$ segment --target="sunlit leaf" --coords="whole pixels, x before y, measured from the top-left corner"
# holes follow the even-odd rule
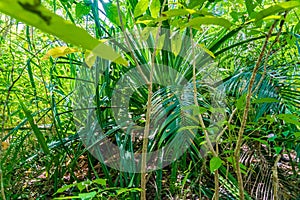
[[[204,17],[197,17],[190,20],[187,24],[183,25],[185,27],[190,27],[188,26],[195,27],[199,27],[199,26],[204,24],[205,25],[217,25],[222,26],[228,29],[231,27],[231,23],[227,20],[223,18],[215,17],[211,16],[208,16]]]
[[[75,53],[73,52],[77,52],[80,50],[73,48],[71,48],[66,46],[62,46],[60,47],[56,47],[49,50],[45,55],[45,56],[42,57],[42,60],[46,60],[47,59],[51,56],[51,57],[56,58],[67,55],[68,54]]]
[[[212,173],[218,169],[222,166],[222,160],[218,157],[213,157],[210,161],[210,172]]]
[[[161,6],[160,4],[160,0],[152,0],[151,4],[150,5],[150,9],[151,15],[153,18],[157,18],[159,15],[160,10]]]
[[[111,22],[119,26],[121,26],[120,20],[118,12],[118,9],[116,5],[110,2],[106,3],[104,3],[102,4],[106,14],[106,16],[110,21]],[[125,25],[126,23],[126,19],[123,13],[121,12],[122,21]]]
[[[178,33],[174,35],[171,40],[171,46],[172,52],[173,52],[175,56],[179,56],[178,55],[180,52],[182,44],[182,38],[180,34]]]
[[[77,3],[75,9],[76,18],[80,18],[86,15],[88,15],[91,10],[91,6],[89,6],[81,2],[79,3]]]
[[[255,16],[255,20],[258,21],[263,19],[268,16],[276,14],[280,12],[281,12],[295,8],[300,6],[300,1],[287,1],[289,2],[285,2],[279,3],[275,5],[261,11]]]
[[[134,16],[136,17],[140,16],[145,13],[147,9],[150,2],[148,1],[150,0],[142,0],[138,1],[138,2],[134,10]]]
[[[127,65],[127,62],[117,53],[113,49],[113,48],[102,43],[98,40],[87,33],[84,29],[80,28],[69,22],[65,20],[61,17],[53,13],[41,5],[39,4],[31,4],[26,1],[19,2],[18,0],[0,0],[0,11],[17,19],[29,25],[31,25],[47,33],[54,35],[68,43],[71,43],[82,47],[85,49],[92,50],[96,47],[101,49],[98,56],[115,62],[120,64]]]
[[[213,52],[212,52],[207,48],[206,47],[204,44],[199,44],[200,48],[203,50],[213,58],[215,58],[215,56]]]
[[[173,10],[169,10],[162,13],[164,15],[168,17],[182,16],[190,14],[196,13],[196,11],[191,9],[171,9]]]

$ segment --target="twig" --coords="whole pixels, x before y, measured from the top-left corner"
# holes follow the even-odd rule
[[[262,83],[263,79],[264,80],[267,70],[267,66],[269,57],[272,51],[272,47],[279,41],[279,36],[281,35],[283,27],[288,11],[286,11],[284,15],[284,20],[283,18],[280,22],[280,26],[279,24],[280,27],[278,32],[274,41],[271,45],[268,51],[267,55],[265,59],[264,66],[264,70],[262,76],[259,81],[259,82],[256,86],[256,87],[253,92],[253,94],[257,91]]]
[[[257,72],[260,65],[264,56],[269,39],[271,36],[272,32],[275,27],[277,20],[275,20],[269,30],[264,43],[260,54],[252,73],[250,80],[246,98],[246,103],[242,119],[241,126],[238,133],[238,137],[235,150],[234,153],[236,172],[238,181],[239,189],[239,196],[240,200],[244,200],[244,190],[242,176],[240,167],[239,163],[240,155],[240,149],[242,144],[243,136],[247,121],[248,115],[250,108],[252,94],[252,90]]]
[[[207,142],[208,148],[210,150],[214,157],[217,157],[218,155],[214,149],[211,141],[210,141],[208,132],[205,125],[201,114],[198,114],[199,121],[202,129],[203,130],[206,142]],[[194,103],[198,109],[199,105],[197,95],[198,91],[197,93],[196,76],[196,69],[195,56],[194,47],[192,47],[193,63],[193,89],[194,99]],[[214,196],[213,194],[213,199],[219,199],[219,178],[218,171],[217,169],[214,173],[215,191]],[[190,35],[191,45],[193,45],[192,34],[192,30],[190,27]]]

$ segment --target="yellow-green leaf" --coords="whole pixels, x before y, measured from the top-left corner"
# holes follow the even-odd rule
[[[150,2],[148,1],[150,0],[140,0],[136,5],[134,11],[134,17],[137,17],[145,13],[147,9]]]
[[[191,19],[188,23],[183,26],[186,27],[198,27],[203,24],[208,25],[217,25],[222,26],[228,29],[231,27],[231,23],[227,20],[226,19],[212,16],[206,16],[204,17],[198,17]]]
[[[196,13],[196,11],[192,9],[173,9],[169,10],[162,13],[168,17],[183,16],[190,14],[192,14]]]
[[[300,6],[300,1],[287,1],[289,2],[285,2],[279,3],[275,5],[261,11],[255,16],[255,20],[258,21],[259,21],[271,15],[273,15],[277,13],[292,9]]]
[[[150,9],[151,15],[153,18],[157,18],[159,15],[160,10],[161,6],[160,4],[160,0],[152,0],[151,4],[150,5]]]
[[[62,46],[60,47],[56,47],[49,50],[45,55],[45,56],[42,57],[42,60],[45,60],[48,59],[51,55],[54,59],[55,58],[59,57],[64,56],[71,53],[77,52],[80,50],[73,48],[71,48],[66,46]]]
[[[178,55],[180,52],[182,44],[182,38],[180,34],[181,33],[177,33],[172,37],[171,42],[171,47],[172,51],[176,57],[177,55],[178,57]]]
[[[200,48],[203,50],[213,58],[215,58],[215,56],[213,52],[206,48],[207,47],[203,44],[199,44]]]
[[[211,173],[212,173],[218,169],[222,166],[222,160],[218,157],[213,157],[210,161],[210,169]]]
[[[0,0],[0,11],[23,22],[27,24],[35,27],[45,32],[53,35],[65,41],[65,42],[80,46],[85,49],[92,50],[96,47],[100,45],[101,50],[98,56],[112,61],[120,64],[127,65],[127,63],[118,53],[114,51],[112,47],[105,45],[95,38],[88,34],[85,30],[81,28],[76,26],[70,22],[65,20],[61,17],[53,13],[38,3],[34,0],[30,1],[26,0],[21,1],[15,0]]]

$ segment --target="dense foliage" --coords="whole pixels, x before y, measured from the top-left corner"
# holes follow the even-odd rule
[[[0,92],[1,139],[0,156],[0,167],[1,199],[226,199],[300,199],[299,187],[300,183],[300,67],[300,1],[240,0],[225,1],[213,0],[125,0],[109,1],[99,0],[0,0]],[[106,156],[102,162],[95,158],[98,154],[90,146],[99,139],[94,134],[98,129],[102,130],[106,139],[122,150],[145,153],[160,149],[168,145],[176,147],[187,144],[188,148],[176,159],[170,158],[173,162],[161,169],[146,172],[142,162],[138,172],[118,170],[109,165]],[[127,124],[120,119],[123,111],[113,101],[122,102],[125,98],[119,94],[131,94],[127,91],[132,91],[127,110],[134,124]],[[126,87],[130,89],[122,91],[119,85],[126,73],[137,68],[137,73]],[[153,71],[154,65],[169,66],[172,70]],[[173,94],[184,83],[186,91],[180,97]],[[114,155],[114,151],[110,149],[109,157],[126,157],[126,154]],[[95,111],[93,116],[87,111],[91,101]],[[182,141],[176,137],[182,133],[188,133]],[[143,79],[145,84],[135,85]],[[116,109],[121,116],[113,115]],[[82,125],[91,129],[79,129]],[[100,127],[92,127],[97,122]],[[128,168],[129,163],[121,163]],[[161,78],[152,80],[152,76]]]

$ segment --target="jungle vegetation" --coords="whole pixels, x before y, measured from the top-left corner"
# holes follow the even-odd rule
[[[261,0],[54,0],[0,0],[0,114],[1,118],[0,135],[0,199],[214,199],[300,199],[300,109],[300,1]],[[156,157],[166,159],[167,164],[151,171],[157,160],[152,160],[153,166],[149,166],[147,154],[163,148],[172,156],[165,158],[163,154]],[[104,154],[93,147],[106,142],[112,143],[117,150],[108,148]],[[135,162],[135,152],[141,155],[138,167],[130,164],[130,160]],[[121,166],[131,170],[119,170]],[[97,137],[100,129],[101,137]]]

